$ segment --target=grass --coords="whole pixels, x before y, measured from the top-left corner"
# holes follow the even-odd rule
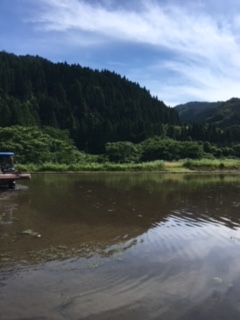
[[[63,164],[58,164],[52,163],[17,165],[15,167],[23,172],[113,172],[120,171],[118,172],[139,171],[154,171],[188,173],[186,172],[207,171],[221,171],[240,170],[240,159],[210,159],[192,160],[188,160],[184,160],[169,162],[165,162],[160,160],[156,161],[140,163],[138,164],[132,163],[128,163],[120,164],[107,162],[103,163],[91,162],[87,163]]]
[[[183,163],[183,167],[193,170],[239,170],[240,168],[240,160],[238,159],[202,159],[200,160],[187,160]]]
[[[70,165],[64,164],[46,163],[37,165],[37,164],[16,165],[15,167],[21,171],[26,172],[28,171],[33,172],[63,172],[74,171],[72,172],[89,171],[134,171],[162,171],[166,168],[163,161],[154,161],[152,162],[146,162],[138,164],[133,163],[121,164],[112,163],[108,162],[104,163],[86,163],[72,164]]]

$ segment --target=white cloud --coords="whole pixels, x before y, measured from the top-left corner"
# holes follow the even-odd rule
[[[162,1],[140,1],[137,10],[121,7],[113,7],[114,1],[108,0],[101,2],[94,2],[79,0],[38,0],[39,10],[31,21],[36,24],[39,30],[44,30],[47,34],[53,32],[59,32],[64,35],[64,41],[68,38],[68,45],[73,44],[78,46],[99,45],[111,46],[113,42],[128,42],[132,45],[135,43],[144,45],[155,50],[159,50],[159,63],[147,61],[148,57],[142,57],[145,66],[148,62],[146,69],[143,65],[142,72],[150,72],[154,70],[152,82],[143,74],[139,77],[151,85],[150,89],[152,93],[160,92],[158,95],[160,99],[165,101],[164,96],[170,101],[169,95],[182,99],[193,96],[210,100],[219,100],[237,95],[240,85],[240,45],[239,40],[240,28],[239,15],[232,10],[224,17],[221,11],[214,15],[213,6],[219,4],[212,0],[208,4],[204,1],[185,6],[173,1],[166,1],[164,6]],[[155,89],[158,76],[156,70],[159,70],[159,79],[163,70],[170,73],[165,82],[159,83],[159,90]],[[166,56],[162,56],[162,48],[173,54]],[[129,73],[140,74],[133,68]],[[178,78],[178,82],[171,78],[173,76]],[[227,3],[231,6],[230,2],[236,0],[231,0]],[[121,60],[115,62],[121,64]]]
[[[119,9],[113,10],[93,3],[75,0],[41,0],[42,6],[38,16],[32,21],[39,24],[39,28],[43,28],[47,31],[67,31],[72,30],[87,31],[108,37],[115,40],[126,40],[155,45],[162,45],[171,48],[185,50],[191,50],[191,52],[196,52],[201,49],[203,44],[207,45],[211,48],[215,45],[220,45],[232,39],[232,35],[229,31],[230,26],[228,22],[223,23],[214,20],[203,12],[193,11],[189,12],[188,8],[173,6],[161,6],[154,1],[142,2],[139,11]]]

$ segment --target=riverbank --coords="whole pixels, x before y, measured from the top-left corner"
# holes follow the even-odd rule
[[[223,172],[240,172],[240,159],[216,159],[212,160],[208,159],[202,159],[200,160],[184,160],[169,162],[161,161],[161,160],[149,162],[139,163],[126,163],[120,164],[107,162],[103,163],[78,163],[69,165],[65,164],[58,164],[52,163],[17,165],[16,166],[17,169],[23,172],[29,172],[33,173],[42,172],[111,172],[146,171],[176,172],[180,173],[199,172],[210,172],[214,171]]]

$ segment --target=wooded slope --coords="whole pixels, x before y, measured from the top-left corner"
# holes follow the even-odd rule
[[[44,127],[49,126],[60,129],[67,129],[76,146],[81,150],[93,153],[102,153],[106,142],[129,141],[137,143],[145,139],[163,132],[163,124],[178,125],[179,121],[178,113],[172,108],[167,107],[163,102],[151,96],[149,91],[113,72],[105,70],[99,71],[77,65],[70,65],[66,63],[54,63],[37,56],[18,56],[4,52],[0,52],[0,127],[6,127],[15,125]]]

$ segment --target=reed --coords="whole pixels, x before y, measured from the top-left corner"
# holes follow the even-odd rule
[[[145,171],[164,170],[165,166],[163,161],[155,161],[151,162],[146,162],[137,164],[133,163],[131,164],[127,163],[119,164],[107,162],[103,163],[97,163],[93,162],[89,163],[75,163],[70,165],[62,164],[58,164],[49,162],[37,165],[33,164],[17,165],[16,168],[24,172],[28,171],[33,172],[69,172],[67,171],[73,172],[88,171],[92,172],[97,171]]]
[[[181,160],[173,162],[166,162],[159,160],[150,162],[136,163],[120,163],[105,162],[101,163],[95,162],[82,162],[70,164],[59,164],[48,162],[41,164],[31,164],[33,163],[23,165],[19,164],[15,166],[16,168],[23,172],[92,172],[111,172],[144,171],[152,171],[173,172],[177,172],[181,173],[195,171],[208,171],[219,170],[223,171],[236,170],[240,170],[240,159],[210,159],[192,160]]]

